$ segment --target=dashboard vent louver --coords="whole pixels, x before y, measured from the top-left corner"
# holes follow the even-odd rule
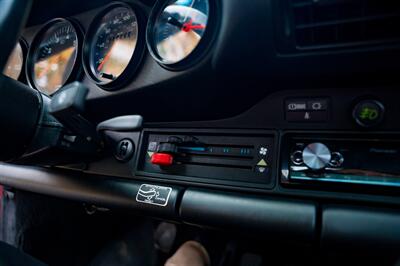
[[[291,20],[292,30],[288,32],[293,35],[290,39],[294,41],[296,50],[334,48],[370,44],[377,44],[398,41],[400,38],[400,0],[288,0]]]

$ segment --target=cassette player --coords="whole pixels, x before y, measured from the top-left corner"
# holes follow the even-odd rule
[[[310,136],[292,135],[286,138],[283,156],[287,156],[282,161],[282,182],[289,184],[297,183],[330,184],[342,185],[345,186],[349,184],[359,185],[380,186],[400,187],[400,139],[394,136],[382,136],[376,137],[372,136],[358,137],[354,137],[347,135],[325,136],[322,134]]]

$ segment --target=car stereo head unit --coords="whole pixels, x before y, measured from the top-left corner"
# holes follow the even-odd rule
[[[360,185],[400,187],[400,142],[397,137],[385,136],[374,137],[368,136],[362,138],[349,136],[337,135],[324,136],[324,134],[317,135],[291,135],[285,139],[284,156],[287,158],[282,158],[282,182],[288,184],[317,184],[321,185],[330,183],[332,184],[345,186],[349,184]]]

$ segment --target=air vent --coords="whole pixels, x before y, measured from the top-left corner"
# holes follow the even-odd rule
[[[291,22],[286,25],[290,30],[285,30],[286,44],[289,39],[296,50],[335,48],[351,46],[377,44],[392,42],[398,42],[400,39],[400,0],[289,0],[289,5],[285,7],[290,11],[288,15]]]

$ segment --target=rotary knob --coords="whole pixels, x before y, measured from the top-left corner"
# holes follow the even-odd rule
[[[324,168],[328,165],[331,160],[331,156],[332,158],[331,152],[328,147],[324,144],[320,143],[312,143],[305,147],[302,153],[303,161],[306,166],[312,170],[319,170]]]

